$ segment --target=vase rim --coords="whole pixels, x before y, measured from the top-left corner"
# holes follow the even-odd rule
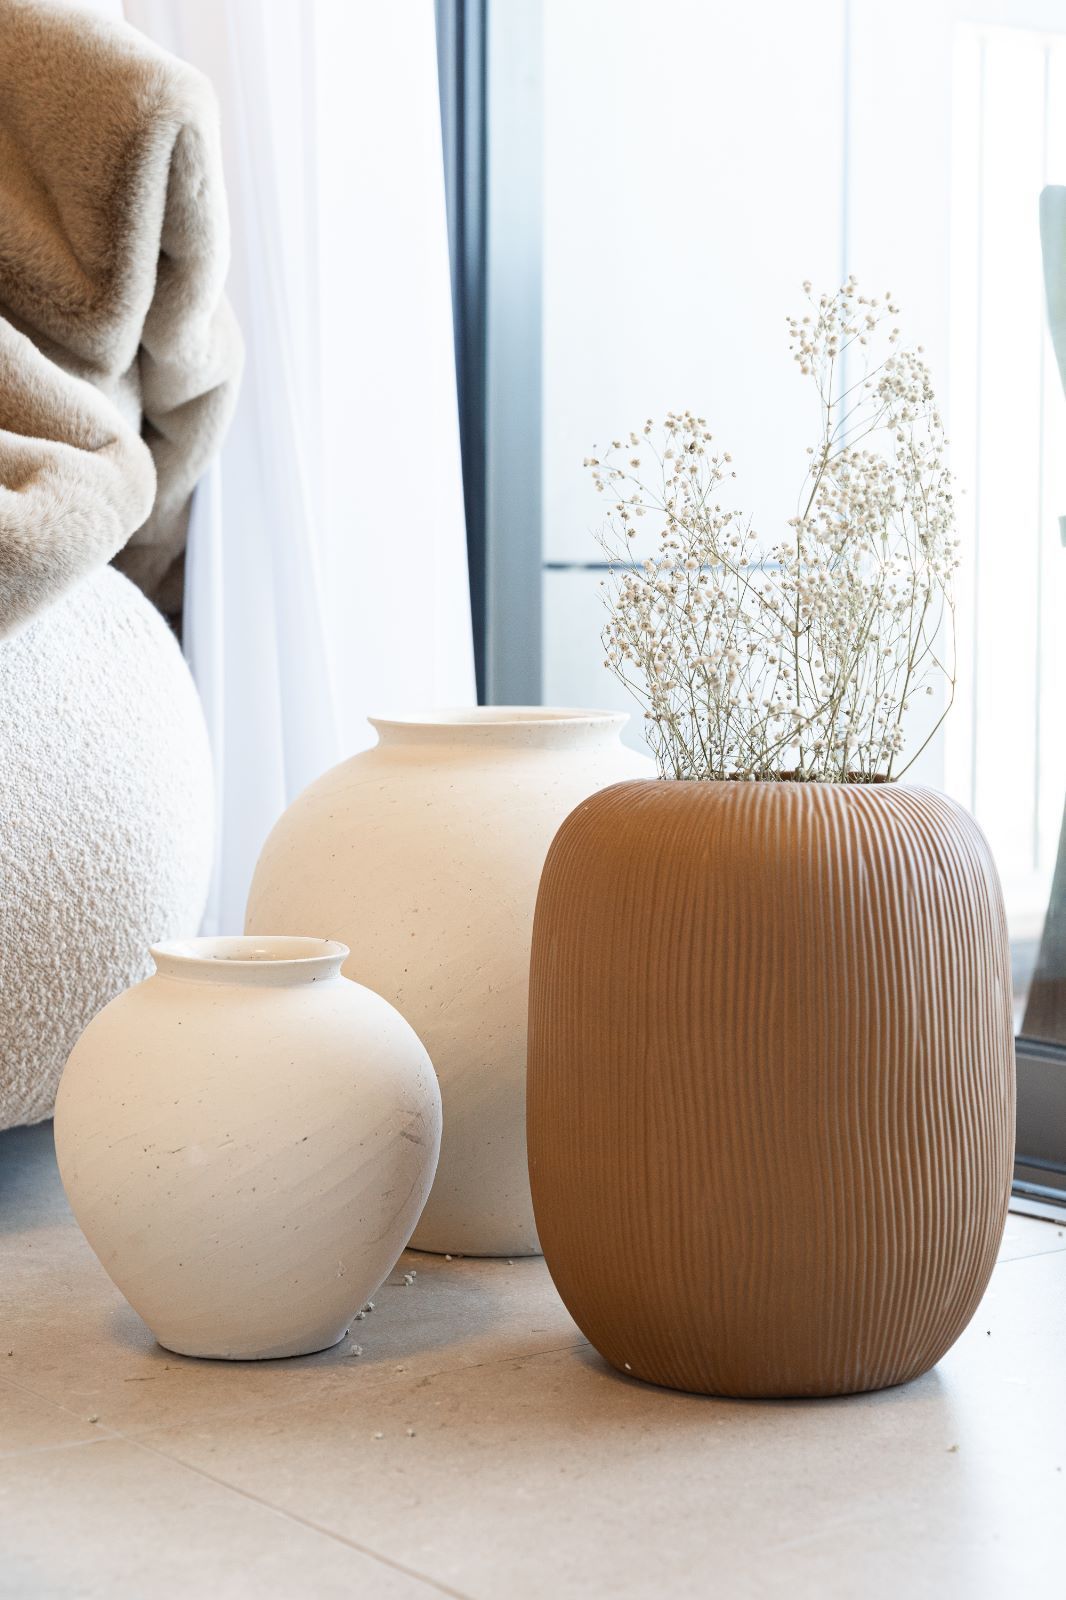
[[[891,790],[922,788],[927,786],[893,778],[889,779],[882,776],[843,779],[800,779],[790,775],[776,775],[772,777],[683,778],[667,777],[657,774],[649,778],[634,781],[668,784],[693,788],[715,785],[737,789],[744,788],[795,790],[809,790],[833,788],[856,790],[868,789]]]
[[[545,706],[492,705],[486,706],[421,709],[385,717],[372,716],[367,719],[374,728],[472,728],[553,725],[561,722],[624,725],[629,719],[628,713],[603,709]]]
[[[372,716],[367,719],[383,743],[470,741],[487,744],[560,747],[585,740],[615,740],[629,719],[628,712],[576,707],[502,705],[421,709],[385,717]]]
[[[165,941],[149,947],[159,976],[192,982],[275,988],[316,982],[337,976],[350,953],[348,946],[338,941],[299,935],[202,937]]]
[[[690,778],[682,779],[655,774],[650,776],[624,779],[610,786],[612,790],[624,789],[648,791],[655,790],[694,794],[715,790],[731,794],[753,794],[787,796],[827,794],[833,792],[884,798],[887,802],[893,796],[906,795],[917,797],[933,795],[949,801],[951,797],[930,785],[909,780],[806,780],[788,779]]]

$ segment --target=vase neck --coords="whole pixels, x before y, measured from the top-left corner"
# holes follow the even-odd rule
[[[613,711],[546,707],[490,706],[429,711],[391,718],[369,718],[382,747],[421,745],[472,745],[487,748],[529,749],[533,748],[562,750],[616,745],[629,715]]]
[[[158,976],[179,981],[258,988],[275,988],[305,985],[337,977],[349,952],[348,947],[338,941],[288,936],[199,938],[163,943],[150,947]]]

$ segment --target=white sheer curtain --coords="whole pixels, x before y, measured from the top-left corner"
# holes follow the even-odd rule
[[[263,838],[287,802],[320,771],[373,741],[366,715],[413,706],[470,703],[474,697],[432,0],[124,0],[126,19],[209,75],[220,99],[233,240],[230,291],[248,346],[241,402],[221,460],[196,493],[191,527],[186,592],[186,647],[211,726],[219,783],[219,859],[208,930],[239,931],[249,878]]]

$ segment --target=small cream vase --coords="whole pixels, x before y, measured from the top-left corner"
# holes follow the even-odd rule
[[[119,996],[92,1021],[69,1058],[56,1102],[55,1137],[61,1175],[75,1216],[104,1267],[162,1345],[180,1354],[238,1360],[299,1355],[334,1345],[392,1268],[410,1236],[430,1189],[440,1147],[440,1092],[427,1053],[409,1025],[383,998],[340,975],[347,947],[317,938],[194,939],[153,948],[157,974]]]
[[[597,790],[620,779],[650,776],[652,762],[619,742],[625,713],[492,706],[373,721],[380,743],[328,772],[299,796],[270,834],[255,873],[248,906],[246,930],[328,934],[352,947],[345,970],[395,1003],[424,1039],[440,1078],[444,1107],[444,1132],[438,1176],[412,1244],[427,1251],[510,1256],[537,1252],[524,1137],[529,951],[538,880],[551,839],[570,809]]]

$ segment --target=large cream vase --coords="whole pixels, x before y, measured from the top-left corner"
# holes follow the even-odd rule
[[[248,932],[314,933],[342,940],[352,949],[344,970],[394,1003],[424,1040],[440,1079],[444,1108],[444,1131],[437,1180],[412,1242],[426,1251],[509,1256],[538,1252],[525,1149],[525,1082],[529,951],[539,875],[552,837],[570,809],[595,791],[621,779],[649,776],[652,763],[620,743],[625,714],[559,709],[498,707],[433,713],[373,723],[380,742],[328,772],[295,801],[267,839],[251,888],[246,926]]]

